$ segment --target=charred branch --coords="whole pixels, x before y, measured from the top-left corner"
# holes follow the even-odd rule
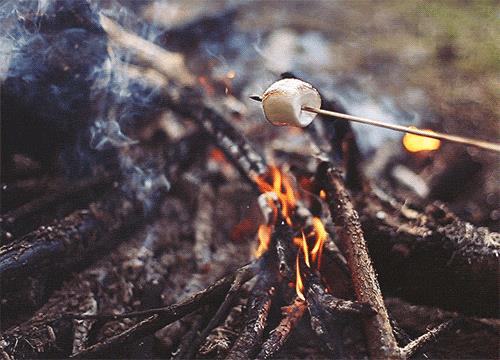
[[[264,259],[263,268],[260,272],[256,283],[253,288],[247,304],[247,308],[245,324],[242,332],[237,339],[227,357],[227,359],[235,360],[242,359],[247,359],[252,357],[256,354],[261,343],[264,330],[266,326],[273,296],[276,290],[277,280],[277,274],[267,259]]]
[[[264,343],[260,352],[255,359],[268,359],[272,357],[283,347],[291,332],[297,325],[307,308],[306,303],[297,297],[294,302],[290,305],[282,308],[283,314],[284,316],[276,328],[271,333],[268,339]]]
[[[209,135],[212,140],[224,153],[227,157],[235,166],[243,177],[249,181],[255,188],[254,180],[255,176],[262,175],[266,172],[267,167],[263,158],[251,145],[243,135],[228,121],[215,110],[203,103],[203,95],[195,89],[181,88],[174,86],[169,86],[166,91],[167,101],[170,108],[177,113],[190,119]]]
[[[255,275],[257,264],[251,263],[224,277],[207,288],[184,300],[176,304],[167,307],[116,315],[74,315],[71,317],[82,319],[117,319],[131,317],[138,317],[149,316],[149,317],[121,333],[106,339],[72,356],[72,357],[77,358],[100,357],[118,347],[133,341],[140,339],[189,314],[197,310],[202,306],[215,303],[226,294],[237,275],[241,276],[245,279],[248,280]]]
[[[119,191],[115,191],[106,198],[91,205],[89,209],[77,211],[62,220],[56,221],[49,226],[43,226],[31,233],[5,246],[0,249],[0,275],[4,284],[20,281],[23,277],[47,271],[66,272],[71,270],[91,256],[110,248],[115,245],[111,239],[116,232],[135,225],[144,218],[142,205],[133,200],[127,198]]]
[[[74,182],[63,187],[48,193],[16,208],[4,214],[0,218],[0,223],[3,229],[15,234],[24,230],[27,226],[22,226],[26,219],[40,212],[44,211],[49,207],[53,206],[58,203],[66,201],[70,201],[82,193],[101,188],[107,188],[118,176],[113,174],[105,173],[105,174]]]
[[[228,315],[232,307],[241,293],[242,287],[249,279],[249,275],[253,275],[253,273],[245,272],[237,272],[233,282],[224,300],[210,320],[208,324],[197,338],[189,344],[190,348],[189,352],[185,353],[187,358],[191,358],[198,350],[212,330],[224,320]]]
[[[426,207],[424,211],[417,211],[380,192],[369,194],[358,194],[356,204],[369,248],[383,287],[387,291],[416,303],[433,305],[452,310],[457,310],[465,314],[494,317],[498,315],[498,258],[500,250],[500,235],[485,228],[479,228],[459,219],[441,204],[435,203]]]
[[[211,358],[215,356],[218,358],[225,358],[230,349],[231,345],[236,339],[243,325],[243,302],[247,299],[240,299],[240,303],[232,308],[228,316],[222,325],[215,328],[207,338],[204,344],[200,347],[199,354],[204,357]]]

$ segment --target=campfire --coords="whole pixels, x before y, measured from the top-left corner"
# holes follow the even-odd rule
[[[173,358],[177,359],[370,358],[452,357],[455,338],[495,347],[497,327],[499,233],[458,217],[438,196],[456,196],[452,185],[442,188],[447,178],[481,170],[468,151],[449,164],[446,155],[468,146],[476,152],[499,151],[498,143],[399,124],[388,118],[351,115],[314,71],[276,73],[277,64],[269,58],[279,37],[278,53],[287,46],[288,33],[259,34],[236,25],[254,4],[218,6],[209,15],[159,1],[131,6],[60,0],[5,7],[3,22],[12,41],[8,68],[2,70],[2,243],[0,254],[2,320],[0,353],[4,359],[49,358]],[[369,129],[404,131],[403,137],[380,141],[377,131],[363,137],[354,123]],[[306,49],[309,37],[319,47],[322,42],[306,31],[299,43]],[[255,42],[251,55],[243,51],[250,40]],[[251,74],[263,67],[261,79]],[[261,34],[267,47],[260,48]]]

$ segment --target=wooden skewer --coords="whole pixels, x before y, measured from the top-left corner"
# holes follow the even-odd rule
[[[402,132],[453,142],[493,151],[500,152],[500,144],[460,136],[425,130],[422,130],[417,128],[399,125],[391,124],[382,121],[361,117],[349,115],[337,112],[324,110],[322,109],[305,106],[301,108],[306,111],[327,116],[365,124]],[[251,96],[250,98],[256,101],[262,101],[261,96]]]

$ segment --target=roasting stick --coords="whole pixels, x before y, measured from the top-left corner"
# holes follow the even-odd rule
[[[276,126],[289,125],[299,127],[305,127],[311,123],[317,114],[364,124],[427,137],[472,146],[483,149],[500,152],[500,144],[486,141],[432,131],[420,129],[413,127],[391,124],[383,121],[362,117],[355,116],[321,109],[321,98],[319,92],[311,85],[303,81],[296,79],[283,79],[272,84],[264,93],[262,97],[257,95],[249,98],[262,102],[266,119]]]
[[[337,112],[320,109],[307,106],[303,106],[301,110],[332,117],[339,118],[365,124],[402,132],[448,141],[476,147],[497,152],[500,152],[500,144],[481,140],[454,135],[447,134],[433,131],[423,130],[417,128],[399,125],[391,124],[382,121],[361,117],[354,116]]]

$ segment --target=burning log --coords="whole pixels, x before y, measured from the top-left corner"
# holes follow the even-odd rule
[[[442,308],[460,311],[465,314],[497,317],[498,297],[498,256],[500,249],[500,235],[485,228],[478,228],[459,219],[441,204],[437,203],[430,205],[422,212],[411,209],[396,200],[378,191],[370,194],[360,192],[356,197],[356,206],[360,214],[361,222],[371,254],[384,289],[416,303],[437,305]]]

